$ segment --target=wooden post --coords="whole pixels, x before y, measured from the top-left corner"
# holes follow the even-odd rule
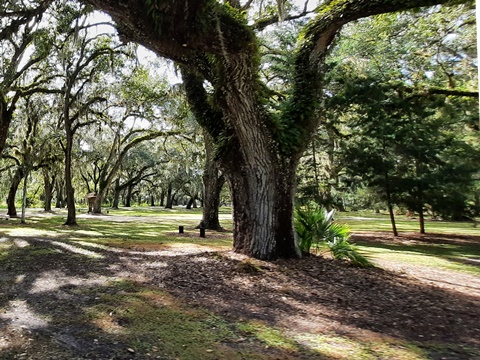
[[[199,229],[200,231],[200,237],[205,238],[205,228],[201,228]]]
[[[179,226],[179,234],[185,233],[184,232],[184,226]]]

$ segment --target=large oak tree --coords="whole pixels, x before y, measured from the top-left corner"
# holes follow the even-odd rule
[[[139,43],[180,65],[189,102],[199,122],[212,137],[217,149],[217,156],[228,179],[232,192],[234,208],[234,248],[238,252],[262,259],[297,256],[292,220],[295,174],[299,159],[318,123],[320,106],[318,99],[324,73],[324,61],[332,42],[344,24],[360,18],[377,14],[453,2],[444,0],[338,0],[326,1],[317,8],[315,17],[308,22],[298,40],[295,52],[295,70],[288,97],[275,109],[268,106],[270,93],[260,78],[260,50],[257,29],[262,28],[270,21],[248,23],[241,1],[194,0],[81,0],[111,15],[123,40]]]

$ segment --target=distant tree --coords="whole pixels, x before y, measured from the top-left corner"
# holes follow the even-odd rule
[[[7,144],[7,148],[3,155],[7,159],[14,161],[14,174],[12,178],[7,199],[8,215],[11,217],[17,217],[16,202],[16,198],[17,192],[22,180],[26,180],[29,174],[43,168],[50,166],[56,162],[58,158],[56,151],[50,151],[49,134],[42,129],[43,124],[41,123],[44,119],[46,114],[42,105],[41,99],[27,97],[23,103],[22,110],[18,112],[23,116],[17,116],[16,121],[16,130],[12,137]]]
[[[449,13],[439,7],[426,18],[419,14],[384,15],[377,18],[365,20],[348,28],[335,56],[336,62],[330,74],[330,91],[325,100],[333,115],[341,119],[345,138],[343,142],[347,149],[344,165],[349,175],[358,178],[372,188],[379,189],[389,208],[393,230],[396,235],[393,211],[394,204],[403,205],[419,214],[420,231],[424,233],[424,213],[426,209],[445,217],[462,218],[467,212],[467,198],[477,166],[475,161],[478,157],[474,143],[469,138],[471,121],[466,114],[476,113],[478,93],[472,90],[474,63],[469,44],[462,44],[462,50],[455,39],[464,39],[463,33],[471,33],[473,11],[464,8],[462,12]],[[420,58],[417,48],[430,49],[433,43],[436,47],[431,54],[424,53]],[[416,23],[418,27],[407,27],[408,23]],[[391,40],[379,42],[379,37]],[[429,34],[434,31],[439,31],[435,36]]]
[[[120,61],[123,52],[119,50],[119,45],[114,44],[110,34],[98,33],[93,35],[89,30],[97,25],[88,23],[86,16],[89,10],[79,5],[67,4],[57,23],[57,45],[52,59],[58,67],[59,76],[63,83],[61,87],[61,110],[60,117],[65,136],[61,143],[65,156],[65,169],[64,173],[67,214],[65,225],[76,225],[75,190],[73,184],[73,175],[72,170],[75,136],[79,129],[101,122],[107,100],[104,96],[105,86],[105,81],[116,61]]]
[[[0,57],[0,156],[3,152],[7,140],[10,126],[19,100],[38,92],[48,93],[50,91],[47,85],[51,79],[49,72],[45,71],[43,62],[49,54],[52,40],[52,34],[41,22],[43,15],[53,1],[47,0],[45,1],[32,1],[27,4],[7,1],[0,4],[0,46],[1,50]]]

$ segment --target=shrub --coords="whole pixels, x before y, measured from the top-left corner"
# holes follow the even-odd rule
[[[374,266],[364,256],[360,255],[354,245],[349,243],[350,231],[346,225],[333,222],[334,210],[329,211],[321,207],[318,204],[312,203],[302,207],[297,207],[294,214],[295,226],[299,240],[299,248],[303,254],[309,254],[313,251],[316,252],[326,245],[335,259],[350,261],[352,264],[363,267],[369,267]]]

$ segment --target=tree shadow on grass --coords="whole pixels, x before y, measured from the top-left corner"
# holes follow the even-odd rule
[[[131,252],[106,247],[94,248],[73,242],[26,237],[5,238],[0,257],[0,359],[26,358],[31,359],[194,359],[241,359],[245,357],[263,359],[327,359],[328,357],[297,344],[295,350],[285,349],[282,345],[265,348],[265,344],[256,337],[243,338],[243,331],[236,329],[235,324],[204,310],[197,310],[183,306],[181,301],[155,286],[146,275],[152,272],[170,271],[169,267],[179,258],[182,263],[191,256],[173,256],[143,255],[137,251]]]
[[[157,285],[164,287],[177,296],[197,303],[225,316],[234,318],[255,319],[277,326],[299,332],[322,333],[334,332],[355,338],[375,334],[425,345],[430,342],[447,345],[460,344],[479,349],[480,341],[480,298],[438,288],[409,277],[379,269],[359,269],[317,257],[310,257],[299,260],[279,261],[270,264],[252,265],[220,255],[205,254],[183,259],[169,265],[168,271],[156,275]],[[471,353],[460,349],[455,358],[471,359]]]
[[[181,255],[128,251],[73,242],[15,237],[6,239],[10,247],[4,245],[0,258],[0,324],[2,357],[6,359],[25,353],[33,359],[106,359],[153,358],[159,354],[160,358],[203,359],[251,357],[269,359],[322,359],[335,358],[307,338],[331,334],[357,342],[349,358],[356,359],[363,343],[383,341],[405,341],[427,349],[430,354],[441,354],[443,358],[470,359],[480,355],[480,298],[428,285],[410,277],[378,269],[359,269],[326,259],[313,256],[302,259],[269,263],[252,260],[228,252]]]

